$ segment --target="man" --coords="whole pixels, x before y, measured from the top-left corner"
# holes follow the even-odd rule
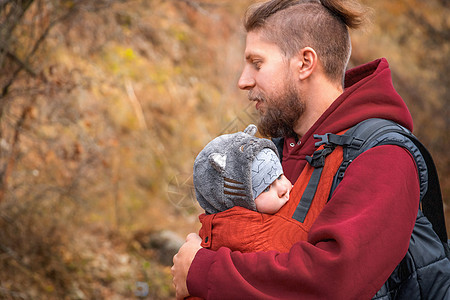
[[[201,239],[195,234],[188,235],[186,242],[175,257],[172,269],[178,299],[189,295],[213,299],[369,299],[374,296],[406,254],[418,211],[420,188],[415,162],[409,152],[399,146],[385,145],[372,148],[357,157],[347,169],[345,177],[310,229],[307,240],[296,243],[288,253],[266,252],[245,254],[222,248],[216,252],[200,247]],[[273,137],[285,137],[282,163],[285,174],[292,183],[296,181],[306,164],[305,156],[310,156],[316,149],[313,134],[339,133],[369,118],[390,119],[412,131],[412,118],[405,104],[393,88],[387,60],[380,59],[345,73],[351,49],[348,28],[356,28],[361,23],[362,14],[345,6],[345,2],[336,0],[308,1],[273,0],[248,9],[245,21],[247,33],[244,68],[238,84],[240,89],[247,90],[249,99],[255,102],[261,118],[258,126],[263,134]]]

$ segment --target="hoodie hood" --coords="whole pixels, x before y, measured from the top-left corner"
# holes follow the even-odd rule
[[[393,87],[391,73],[387,60],[382,58],[346,71],[345,80],[345,86],[344,91],[322,115],[301,139],[298,144],[293,137],[285,139],[283,154],[283,167],[286,177],[294,183],[306,164],[305,157],[311,155],[316,149],[313,134],[338,133],[348,129],[362,121],[371,118],[379,118],[391,120],[403,126],[412,131],[413,127],[412,117],[405,103]]]

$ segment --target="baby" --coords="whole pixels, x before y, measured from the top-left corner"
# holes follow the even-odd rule
[[[198,155],[194,164],[194,184],[198,201],[207,214],[217,213],[238,206],[263,213],[274,214],[289,200],[289,194],[293,184],[283,175],[283,171],[275,145],[270,140],[258,138],[254,136],[257,130],[255,125],[250,125],[242,132],[219,136],[209,143]]]
[[[273,250],[287,252],[294,243],[302,239],[306,239],[308,229],[301,223],[291,218],[300,198],[292,203],[292,184],[284,175],[276,147],[272,141],[254,136],[257,130],[256,125],[249,125],[244,131],[220,136],[211,141],[198,155],[194,162],[193,179],[197,200],[205,212],[199,216],[202,225],[199,234],[202,239],[202,246],[214,250],[224,246],[234,251],[249,252]]]

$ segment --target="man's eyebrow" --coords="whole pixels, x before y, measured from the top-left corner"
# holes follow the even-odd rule
[[[249,53],[245,55],[245,60],[251,60],[256,57],[258,58],[261,56],[255,53]]]

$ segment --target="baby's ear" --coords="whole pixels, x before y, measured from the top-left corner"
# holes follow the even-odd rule
[[[209,155],[209,161],[214,168],[220,173],[221,173],[225,171],[226,163],[226,158],[227,158],[226,154],[214,153],[213,153]]]

